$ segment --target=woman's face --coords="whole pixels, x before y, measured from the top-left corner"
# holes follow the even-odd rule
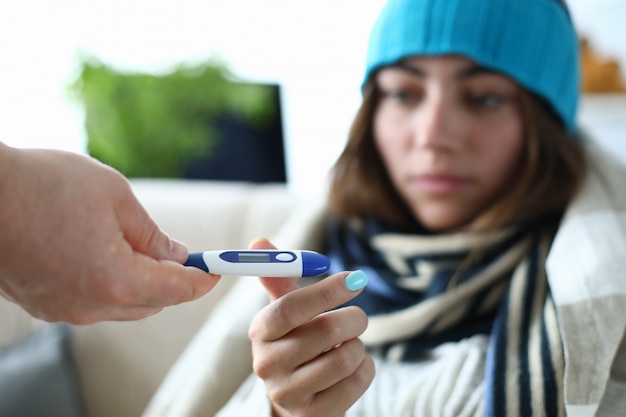
[[[523,150],[523,132],[521,114],[517,103],[518,87],[511,79],[476,65],[473,61],[460,56],[413,57],[396,66],[384,68],[378,72],[376,82],[381,93],[374,120],[374,136],[376,145],[392,182],[419,222],[430,231],[442,231],[458,229],[479,229],[481,216],[501,195],[516,172]]]

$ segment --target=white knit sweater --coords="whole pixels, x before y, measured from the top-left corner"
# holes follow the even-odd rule
[[[433,350],[428,358],[414,363],[388,363],[375,359],[376,375],[369,389],[346,413],[346,417],[410,417],[414,416],[433,417],[468,417],[476,415],[483,392],[483,379],[488,336],[475,336],[458,342],[444,344]],[[245,383],[217,415],[217,417],[245,416],[250,417],[271,417],[271,412],[263,381],[252,374]]]

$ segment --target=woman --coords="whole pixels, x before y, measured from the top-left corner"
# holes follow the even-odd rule
[[[299,243],[329,253],[335,274],[315,284],[299,289],[293,280],[260,279],[273,300],[255,316],[249,330],[256,372],[218,415],[258,416],[521,416],[604,415],[621,408],[618,370],[626,355],[623,272],[617,270],[625,250],[624,230],[626,201],[615,187],[623,171],[597,159],[575,130],[579,75],[576,34],[564,3],[553,0],[389,0],[371,34],[361,105],[344,151],[332,171],[329,205],[320,220],[298,223],[307,238]],[[590,236],[589,229],[599,233],[583,256],[603,260],[589,264],[570,256]],[[251,246],[265,249],[273,245],[261,239]],[[321,220],[326,226],[322,235],[312,233]]]

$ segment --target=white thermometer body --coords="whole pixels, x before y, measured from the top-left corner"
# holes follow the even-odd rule
[[[185,265],[200,268],[207,272],[218,275],[250,275],[264,277],[313,277],[322,275],[329,270],[330,262],[327,257],[314,251],[296,250],[276,250],[250,249],[248,250],[222,250],[191,253]]]

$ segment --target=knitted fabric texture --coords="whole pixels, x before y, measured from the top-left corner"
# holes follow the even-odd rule
[[[432,56],[446,54],[459,54],[468,57],[484,67],[501,72],[513,78],[521,85],[548,102],[570,132],[575,130],[580,84],[579,52],[577,35],[569,14],[562,1],[554,0],[388,0],[371,32],[366,64],[364,84],[377,68],[394,63],[408,56]]]
[[[360,337],[370,352],[391,361],[414,362],[428,357],[429,350],[446,342],[459,341],[481,333],[491,335],[485,371],[485,386],[482,408],[485,416],[564,416],[563,391],[564,358],[554,304],[549,291],[543,266],[552,235],[538,230],[528,233],[517,233],[513,230],[496,233],[461,233],[443,236],[412,235],[387,229],[371,219],[356,227],[331,226],[331,263],[334,270],[363,270],[368,274],[369,283],[362,293],[347,304],[359,306],[369,315],[368,330]],[[469,253],[477,244],[484,248],[481,259],[463,267]]]

